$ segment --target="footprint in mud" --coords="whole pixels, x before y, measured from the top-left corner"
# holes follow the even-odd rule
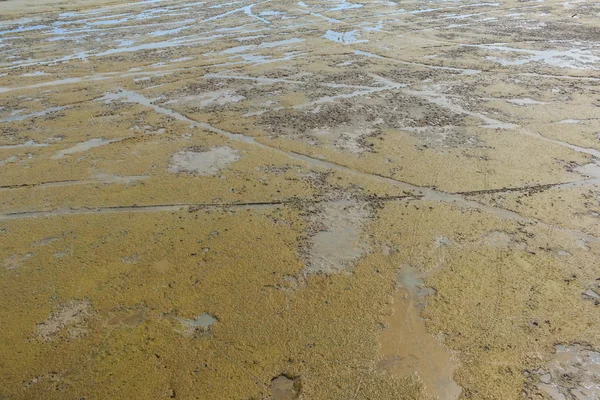
[[[184,173],[192,175],[208,176],[215,175],[221,170],[229,164],[241,158],[237,151],[229,147],[216,147],[209,150],[202,150],[198,148],[190,148],[179,151],[172,156],[168,169],[171,174]]]

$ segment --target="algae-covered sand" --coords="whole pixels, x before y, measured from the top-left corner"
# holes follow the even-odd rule
[[[584,1],[386,1],[382,0],[272,1],[199,1],[180,0],[39,2],[8,0],[0,4],[0,399],[442,399],[600,399],[600,110],[600,49],[597,43],[600,5]]]

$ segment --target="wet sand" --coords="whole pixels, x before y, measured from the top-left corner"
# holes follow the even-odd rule
[[[0,1],[0,321],[0,399],[161,399],[538,399],[568,400],[598,397],[600,290],[600,150],[598,5],[584,1],[329,1],[194,2],[183,0],[39,2]]]

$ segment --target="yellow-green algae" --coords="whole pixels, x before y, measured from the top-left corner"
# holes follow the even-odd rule
[[[3,240],[15,238],[5,245],[8,253],[29,250],[35,255],[15,270],[2,270],[2,320],[7,322],[2,330],[1,348],[3,396],[11,398],[63,398],[76,396],[90,398],[161,398],[172,391],[183,398],[245,398],[265,396],[271,379],[282,373],[300,377],[304,397],[340,400],[358,393],[357,398],[419,398],[419,389],[408,381],[393,379],[375,371],[377,320],[389,294],[394,269],[369,256],[359,264],[352,275],[308,276],[301,290],[287,291],[278,288],[286,285],[284,277],[300,274],[304,266],[296,257],[295,244],[305,224],[291,208],[270,211],[198,212],[59,217],[48,219],[5,222]],[[55,308],[71,300],[89,300],[92,309],[86,336],[72,341],[63,335],[46,343],[36,338],[36,325],[44,321]],[[192,318],[206,312],[219,319],[208,331],[191,336],[181,335],[181,326],[169,316]],[[133,327],[108,323],[116,315],[128,315],[139,309],[145,310],[143,323]],[[60,238],[45,246],[32,248],[30,244],[48,237]],[[121,259],[138,253],[139,261],[128,264]],[[68,254],[58,258],[54,254],[66,250]]]
[[[454,377],[463,390],[464,398],[491,399],[520,397],[525,379],[524,371],[536,369],[554,353],[554,345],[561,343],[580,343],[597,348],[600,344],[600,335],[596,327],[600,312],[593,302],[583,300],[581,294],[589,283],[597,279],[600,269],[593,266],[598,250],[597,244],[590,244],[591,249],[586,251],[577,245],[572,237],[565,233],[533,225],[498,220],[478,212],[468,212],[449,206],[426,202],[412,204],[390,203],[379,214],[380,220],[394,223],[379,225],[376,238],[398,250],[389,257],[397,264],[407,262],[424,270],[438,269],[425,283],[436,290],[436,296],[429,296],[423,313],[428,329],[443,336],[445,345],[457,355],[460,365]],[[486,245],[483,239],[491,232],[502,232],[523,246]],[[451,245],[437,246],[439,237],[445,237]],[[556,254],[561,249],[568,249],[570,257],[561,257]]]
[[[598,350],[597,306],[580,294],[597,279],[598,240],[567,229],[597,235],[597,207],[595,187],[502,193],[503,189],[582,180],[573,167],[588,163],[598,146],[595,127],[594,83],[599,74],[591,68],[560,68],[539,62],[507,67],[493,60],[500,53],[462,45],[513,41],[488,23],[470,20],[454,28],[456,8],[413,13],[430,7],[420,2],[405,6],[410,12],[394,16],[383,2],[362,2],[360,23],[385,22],[385,30],[360,32],[368,42],[349,45],[328,41],[320,36],[333,26],[327,20],[277,1],[255,5],[253,12],[276,10],[294,15],[289,24],[306,23],[307,30],[271,23],[274,34],[304,39],[291,49],[267,48],[258,52],[273,63],[238,65],[224,49],[261,43],[260,32],[240,31],[240,39],[226,36],[194,46],[175,46],[165,50],[124,53],[12,68],[7,60],[0,78],[1,118],[63,106],[67,107],[51,115],[2,124],[2,146],[34,142],[51,146],[0,148],[1,213],[59,210],[85,214],[0,221],[0,318],[0,398],[268,398],[272,379],[282,375],[294,378],[304,399],[423,399],[428,391],[414,377],[396,376],[380,370],[382,335],[395,332],[389,316],[421,321],[396,288],[396,271],[407,264],[419,270],[436,293],[423,299],[426,328],[456,360],[454,379],[462,388],[462,398],[520,399],[530,371],[548,364],[557,344],[578,343]],[[401,89],[385,89],[407,101],[384,117],[407,113],[409,128],[440,128],[430,117],[449,116],[478,145],[427,147],[427,139],[399,126],[386,126],[364,140],[370,151],[348,155],[325,136],[310,144],[303,136],[277,136],[260,116],[241,116],[250,111],[283,107],[288,118],[314,109],[291,109],[328,96],[353,93],[356,89],[322,86],[328,83],[381,87],[370,73],[422,93],[428,91],[477,114],[461,115]],[[339,197],[341,192],[377,207],[361,238],[373,249],[356,264],[352,274],[306,276],[301,254],[307,247],[307,204]],[[588,38],[599,22],[585,4],[546,1],[543,12],[513,0],[479,9],[515,34],[535,38],[524,47],[532,48],[549,40],[579,47],[572,38]],[[200,107],[186,103],[168,105],[186,116],[282,150],[310,155],[347,168],[333,171],[254,144],[234,142],[136,104],[101,101],[105,93],[128,89],[160,102],[202,88],[198,82],[243,91],[247,99],[221,107]],[[519,212],[525,219],[505,222],[482,212],[439,203],[397,199],[410,193],[376,178],[382,176],[451,192],[500,191],[469,198]],[[191,146],[204,149],[227,145],[242,156],[212,177],[168,173],[171,155]],[[115,1],[54,3],[33,3],[10,0],[0,5],[5,15],[53,19],[61,12],[109,5],[110,15],[131,7]],[[47,40],[45,31],[24,32],[22,60],[68,56],[74,47]],[[38,327],[75,303],[86,308],[79,319],[45,341]],[[181,204],[181,211],[121,212],[96,214],[96,207],[126,207]],[[124,140],[54,160],[59,151],[94,138]],[[241,11],[196,28],[235,30],[241,17],[262,24]],[[265,83],[206,77],[210,73],[295,80],[305,83]],[[218,319],[209,329],[192,331],[182,323],[206,313]],[[153,27],[134,22],[137,44],[173,39],[149,36]],[[273,203],[259,209],[201,209],[203,204]],[[483,128],[481,114],[514,125],[509,129]],[[390,99],[373,94],[354,97],[358,103],[382,106]],[[108,40],[92,41],[79,42],[81,52],[114,45]],[[537,23],[523,32],[508,7]],[[129,184],[104,182],[96,176],[144,177]],[[331,11],[326,15],[344,20],[358,10]],[[516,97],[547,103],[525,106],[507,102]],[[273,61],[293,51],[298,56],[291,61]],[[588,148],[579,153],[567,147],[572,144]],[[151,23],[174,22],[161,15]],[[322,3],[307,0],[309,7],[322,7]],[[381,58],[354,53],[357,49]],[[47,75],[23,75],[41,70]],[[205,8],[214,16],[222,11]]]

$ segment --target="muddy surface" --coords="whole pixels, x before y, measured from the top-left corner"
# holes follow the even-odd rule
[[[588,1],[385,1],[381,0],[227,1],[152,0],[129,2],[118,0],[56,2],[0,0],[0,321],[7,321],[0,330],[0,399],[122,398],[283,399],[577,399],[598,397],[600,290],[600,127],[598,91],[600,84],[599,5]]]
[[[297,399],[300,393],[299,384],[293,380],[283,375],[281,375],[271,380],[271,398],[274,400],[290,400]]]
[[[385,327],[380,335],[381,349],[381,359],[377,367],[395,376],[404,377],[414,374],[420,379],[424,386],[425,393],[433,398],[446,399],[458,399],[461,393],[461,388],[453,381],[453,374],[457,367],[456,363],[447,347],[446,349],[439,339],[428,333],[425,322],[420,316],[420,312],[424,305],[427,295],[436,295],[433,290],[424,286],[423,275],[419,270],[409,265],[405,265],[400,268],[397,278],[398,289],[392,296],[392,315],[384,319]]]
[[[55,338],[62,331],[66,329],[69,337],[74,339],[85,335],[86,331],[84,323],[90,314],[90,303],[86,301],[78,301],[74,300],[58,307],[58,310],[54,311],[47,319],[37,325],[37,330],[38,338],[43,341],[49,341]]]
[[[219,147],[205,151],[193,149],[183,150],[176,153],[172,156],[168,170],[170,173],[184,173],[202,175],[215,175],[228,164],[238,159],[239,157],[234,150],[228,147]]]
[[[542,368],[531,373],[531,382],[535,382],[534,387],[529,389],[540,394],[542,393],[554,400],[573,399],[592,399],[600,396],[600,384],[599,380],[600,364],[600,353],[584,348],[580,345],[557,345],[555,356]]]
[[[367,245],[361,237],[363,233],[363,228],[369,217],[368,205],[359,203],[355,201],[339,200],[322,203],[310,218],[311,222],[311,227],[315,232],[312,236],[305,252],[308,252],[306,273],[329,273],[350,272],[359,258],[368,250]]]

